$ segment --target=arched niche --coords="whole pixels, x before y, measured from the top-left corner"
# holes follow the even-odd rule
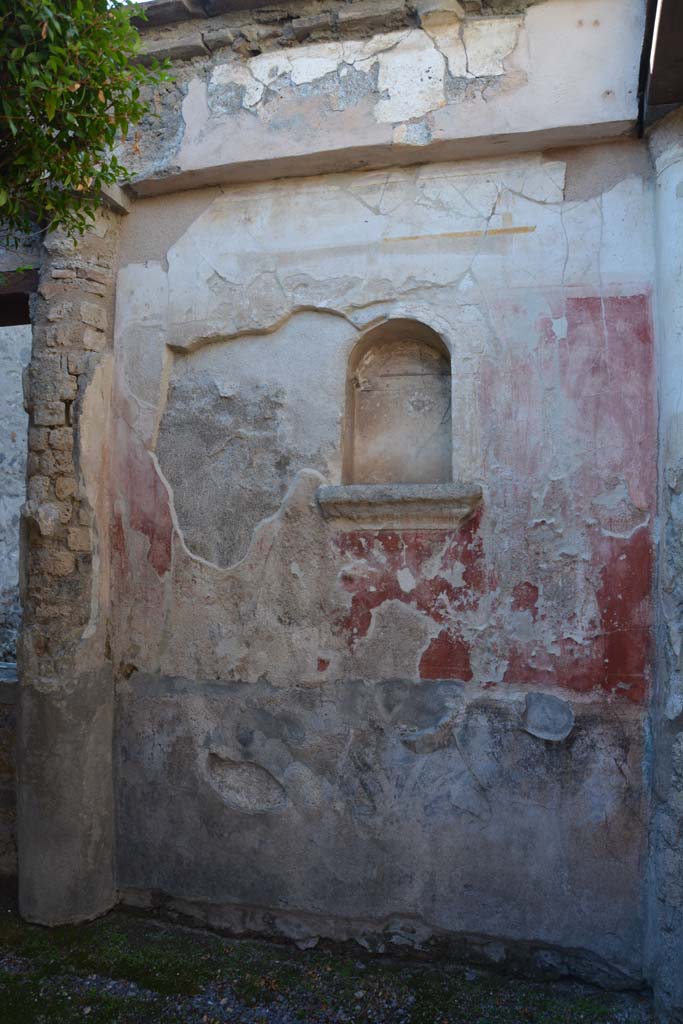
[[[438,334],[426,325],[412,319],[392,319],[366,332],[352,352],[348,367],[344,440],[343,479],[344,484],[426,484],[445,483],[452,480],[451,386],[450,354]]]

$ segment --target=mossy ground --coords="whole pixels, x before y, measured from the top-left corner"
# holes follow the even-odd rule
[[[142,1024],[148,1022],[213,1024],[217,1022],[288,1024],[569,1024],[641,1024],[650,1020],[647,1001],[575,986],[526,983],[452,966],[396,961],[359,954],[359,950],[298,950],[292,946],[236,940],[147,918],[114,913],[92,924],[50,930],[24,924],[12,911],[0,914],[0,1024],[64,1024],[86,1020],[91,1024]]]

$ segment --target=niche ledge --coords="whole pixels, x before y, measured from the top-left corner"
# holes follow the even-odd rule
[[[323,517],[341,528],[352,529],[394,530],[401,529],[455,529],[475,511],[482,501],[482,489],[477,485],[460,482],[434,484],[360,484],[318,487],[317,498]]]

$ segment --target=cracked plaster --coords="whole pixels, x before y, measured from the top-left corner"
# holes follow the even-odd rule
[[[323,172],[349,167],[479,156],[531,148],[543,131],[555,145],[572,144],[586,136],[609,137],[627,132],[637,116],[635,90],[643,14],[637,0],[585,0],[580,19],[569,0],[546,0],[518,14],[460,18],[452,15],[373,30],[354,37],[289,39],[287,45],[236,47],[226,60],[226,49],[179,67],[176,85],[156,94],[157,120],[145,126],[140,153],[125,150],[122,155],[135,174],[133,189],[138,195],[225,182]],[[573,70],[590,64],[593,73],[577,78]]]
[[[230,929],[278,932],[312,945],[320,937],[442,948],[532,970],[568,972],[605,983],[637,986],[655,974],[662,1006],[678,999],[675,957],[653,964],[657,936],[677,935],[681,890],[673,851],[679,823],[681,693],[677,525],[682,517],[676,360],[664,384],[664,579],[659,627],[666,639],[651,721],[658,749],[651,865],[659,886],[644,906],[654,541],[655,423],[652,299],[655,277],[651,182],[639,142],[604,143],[632,126],[642,11],[637,3],[595,0],[528,5],[466,2],[456,21],[439,3],[418,24],[389,19],[380,38],[341,26],[361,5],[325,6],[274,26],[272,12],[235,35],[226,20],[161,30],[180,69],[177,82],[157,94],[158,121],[143,128],[136,189],[220,187],[133,206],[121,242],[114,352],[91,362],[94,319],[107,320],[115,240],[105,241],[105,274],[86,262],[89,284],[102,284],[103,305],[80,304],[85,323],[66,365],[79,384],[75,464],[56,450],[33,464],[67,462],[83,500],[78,527],[66,530],[53,506],[30,506],[35,551],[60,588],[79,558],[77,604],[60,590],[74,672],[40,675],[65,649],[40,650],[46,631],[38,623],[22,713],[24,766],[42,777],[40,792],[21,791],[24,837],[33,840],[40,888],[23,888],[24,906],[43,922],[100,911],[116,897],[141,905],[153,901]],[[366,329],[414,319],[436,331],[450,354],[453,491],[477,496],[453,521],[371,524],[322,516],[321,486],[339,484],[349,428],[345,375]],[[54,416],[53,345],[73,304],[41,301],[38,344],[28,384],[48,401],[40,416]],[[72,856],[64,856],[61,825],[85,779]],[[680,196],[676,146],[658,164],[658,183]],[[567,147],[594,136],[600,146],[509,157],[539,143]],[[55,280],[85,280],[60,263]],[[270,179],[333,170],[326,178]]]
[[[375,104],[374,115],[377,121],[394,123],[420,117],[446,104],[445,84],[446,68],[452,77],[467,79],[489,78],[505,75],[504,62],[516,49],[522,24],[521,18],[507,18],[494,21],[468,22],[463,26],[457,21],[426,32],[417,29],[377,35],[368,40],[310,44],[281,52],[261,54],[241,63],[237,60],[216,66],[211,73],[208,90],[210,109],[217,112],[226,109],[222,94],[226,87],[232,85],[241,90],[241,105],[248,109],[255,109],[270,91],[280,92],[290,84],[294,86],[310,85],[329,75],[345,76],[351,68],[368,74],[377,63],[379,69],[377,85],[379,96]]]
[[[370,629],[343,651],[334,624],[340,597],[320,583],[342,573],[311,497],[277,509],[289,484],[315,468],[329,482],[339,482],[346,364],[361,331],[387,317],[416,317],[436,329],[452,353],[453,477],[483,483],[492,512],[482,525],[487,544],[524,526],[529,558],[545,557],[553,567],[532,617],[522,603],[511,614],[517,636],[536,646],[531,670],[544,678],[546,660],[561,657],[567,643],[587,655],[601,610],[594,544],[640,543],[651,522],[651,482],[643,463],[626,457],[632,438],[613,422],[643,381],[625,377],[610,322],[623,295],[629,309],[651,288],[649,191],[641,178],[629,174],[598,197],[568,202],[563,198],[564,163],[535,157],[336,177],[323,181],[237,188],[214,199],[170,249],[145,266],[131,264],[120,271],[117,328],[118,403],[143,463],[153,455],[144,475],[161,473],[175,535],[159,581],[152,572],[140,592],[159,592],[160,646],[129,624],[120,633],[130,638],[121,660],[137,663],[144,649],[147,666],[188,676],[257,678],[275,662],[288,680],[310,676],[312,646],[321,648],[330,672],[382,676],[383,610],[372,613]],[[460,626],[471,639],[471,674],[499,685],[512,670],[499,587],[466,612]],[[275,529],[287,561],[275,560],[270,588],[289,607],[285,657],[277,615],[245,599],[246,578]],[[272,465],[274,489],[262,507],[266,476],[260,469],[251,492],[244,468],[239,546],[230,548],[234,471],[224,461],[237,443],[256,466]],[[198,631],[182,579],[195,560],[227,588]],[[235,400],[252,409],[237,416],[238,440],[209,412],[206,427],[217,439],[198,448],[192,425],[210,392],[229,418]],[[594,436],[576,416],[577,391],[559,383],[569,368],[582,376],[582,403],[616,403]],[[424,628],[415,664],[442,645],[440,621],[409,612]],[[492,392],[504,378],[512,391],[493,419],[477,388],[482,380]],[[595,367],[577,348],[577,331],[599,332]],[[504,414],[511,423],[510,452],[496,440],[495,421]],[[308,540],[304,557],[288,524],[305,520]],[[530,432],[543,432],[543,449],[530,449],[520,440]],[[227,626],[223,608],[239,604],[241,626]],[[420,594],[400,586],[404,606],[419,608]],[[454,565],[451,586],[462,586],[463,566]],[[402,581],[415,572],[408,562],[395,567]],[[128,535],[140,552],[143,576],[145,540]],[[526,494],[519,493],[518,476],[535,482]],[[562,622],[568,604],[578,610],[572,624]],[[589,486],[584,475],[594,458],[596,477]],[[532,359],[532,375],[516,361]],[[522,444],[512,463],[515,437]],[[625,230],[631,242],[624,256]]]

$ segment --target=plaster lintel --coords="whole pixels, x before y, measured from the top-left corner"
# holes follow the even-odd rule
[[[317,498],[323,517],[344,528],[382,530],[409,529],[451,529],[457,527],[476,510],[482,500],[482,488],[477,485],[458,481],[450,483],[426,484],[358,484],[335,486],[321,486],[317,492]]]
[[[385,168],[513,155],[552,148],[576,146],[610,141],[635,135],[636,119],[632,119],[581,125],[564,125],[527,132],[515,132],[495,135],[441,139],[424,146],[385,143],[296,153],[274,158],[265,154],[259,159],[207,165],[183,169],[175,168],[140,177],[126,186],[126,190],[138,199],[202,188],[244,184],[357,170],[377,170]]]

